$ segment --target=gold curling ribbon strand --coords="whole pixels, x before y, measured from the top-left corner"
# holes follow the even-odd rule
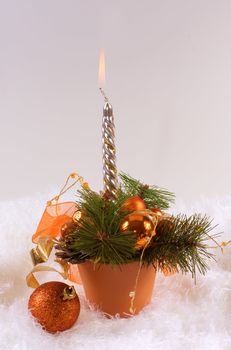
[[[34,266],[38,265],[38,264],[46,262],[48,260],[54,245],[54,241],[52,240],[48,237],[40,237],[37,244],[36,248],[33,248],[30,253],[32,261]]]
[[[49,266],[39,265],[40,264],[45,262],[48,260],[52,250],[55,243],[55,241],[50,239],[49,237],[40,237],[37,246],[31,250],[31,255],[32,261],[35,267],[32,270],[27,276],[26,279],[27,285],[32,288],[36,288],[40,285],[37,279],[35,278],[34,273],[39,272],[45,271],[48,272],[56,272],[65,279],[68,279],[68,275],[69,267],[68,263],[60,259],[55,259],[55,263],[56,262],[62,267],[63,271],[61,272],[54,268]]]
[[[52,267],[48,266],[41,265],[37,266],[34,267],[31,272],[27,275],[26,280],[28,287],[32,288],[36,288],[40,285],[37,279],[35,278],[34,273],[46,271],[47,272],[56,272],[65,279],[67,279],[68,275],[68,263],[63,263],[65,262],[60,263],[58,260],[57,262],[62,266],[63,270],[62,272]]]
[[[156,214],[154,214],[153,216],[152,214],[154,227],[153,231],[152,236],[147,239],[146,243],[143,248],[141,254],[139,261],[139,266],[135,281],[134,290],[129,292],[129,297],[131,298],[130,302],[129,313],[130,311],[130,316],[135,314],[135,312],[136,310],[134,305],[136,296],[139,279],[143,263],[143,259],[144,253],[146,249],[151,241],[152,237],[155,236],[157,226],[160,220],[160,216],[159,216]]]

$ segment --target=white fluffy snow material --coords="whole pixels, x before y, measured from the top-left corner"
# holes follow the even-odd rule
[[[152,301],[139,315],[129,319],[108,319],[98,312],[92,311],[88,308],[83,295],[82,287],[77,287],[81,302],[81,311],[79,319],[72,329],[59,334],[52,335],[45,332],[33,319],[27,309],[28,298],[33,291],[26,286],[25,277],[32,267],[29,252],[32,247],[31,236],[35,229],[44,207],[47,197],[41,196],[20,199],[0,203],[0,304],[0,350],[98,350],[147,350],[151,349],[164,350],[176,350],[180,349],[195,350],[231,350],[231,248],[227,247],[223,255],[216,250],[217,263],[211,262],[209,271],[206,276],[198,275],[196,285],[190,275],[184,275],[178,274],[172,277],[165,277],[159,274],[156,280]],[[214,223],[219,225],[214,232],[223,232],[220,241],[231,239],[231,197],[212,199],[202,199],[189,206],[178,202],[173,213],[182,212],[189,214],[196,212],[206,213],[214,218]],[[52,280],[60,280],[56,274],[44,274],[43,279],[47,281]]]

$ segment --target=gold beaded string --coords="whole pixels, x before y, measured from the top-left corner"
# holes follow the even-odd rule
[[[220,248],[222,253],[223,255],[224,253],[224,247],[229,246],[227,245],[231,244],[231,240],[227,241],[224,241],[220,243],[215,240],[212,236],[207,233],[205,234],[217,245],[215,246],[210,246],[207,248],[214,249]]]
[[[55,196],[47,202],[47,206],[51,206],[54,200],[56,203],[55,202],[56,208],[56,212],[58,216],[58,202],[61,196],[71,189],[71,188],[75,186],[77,182],[80,182],[82,188],[86,190],[90,188],[88,183],[84,181],[83,177],[78,175],[77,173],[73,172],[67,178],[64,185],[60,191],[58,195]],[[68,184],[71,179],[75,180],[69,186]]]
[[[215,249],[220,248],[223,255],[225,251],[224,252],[224,248],[231,244],[231,240],[227,241],[224,241],[220,243],[220,244],[216,242],[216,246],[212,246],[208,248]]]

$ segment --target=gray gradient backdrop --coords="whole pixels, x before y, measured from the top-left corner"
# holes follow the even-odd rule
[[[230,163],[231,131],[231,1],[195,0],[91,1],[65,0],[0,0],[0,154],[1,164],[0,191],[1,199],[11,198],[43,192],[62,185],[66,175],[75,170],[87,179],[94,189],[100,189],[102,180],[101,151],[101,119],[103,103],[97,84],[99,49],[104,46],[106,57],[107,90],[114,108],[118,164],[118,168],[149,183],[157,184],[175,191],[178,197],[188,200],[204,195],[211,196],[230,194],[231,167]]]

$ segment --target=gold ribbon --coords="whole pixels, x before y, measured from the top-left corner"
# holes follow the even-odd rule
[[[30,273],[26,276],[26,280],[28,287],[33,288],[37,288],[40,284],[34,275],[34,273],[41,272],[45,272],[43,271],[50,272],[56,272],[65,279],[69,278],[68,277],[68,263],[64,263],[60,261],[56,261],[63,267],[63,271],[59,271],[53,267],[41,265],[37,266],[34,267]]]
[[[40,285],[38,281],[35,277],[34,273],[45,271],[48,272],[56,272],[60,275],[65,279],[69,278],[68,277],[68,272],[69,268],[68,263],[65,262],[60,259],[56,259],[55,261],[62,267],[63,271],[58,271],[58,270],[50,266],[38,265],[45,262],[48,260],[55,242],[56,241],[52,240],[48,237],[40,237],[37,244],[36,248],[33,248],[30,253],[34,267],[31,272],[27,275],[26,280],[28,286],[32,288],[36,288]]]
[[[54,241],[47,237],[39,237],[38,242],[36,248],[33,248],[30,253],[32,260],[34,266],[36,266],[38,264],[46,262],[48,260],[54,245]]]

